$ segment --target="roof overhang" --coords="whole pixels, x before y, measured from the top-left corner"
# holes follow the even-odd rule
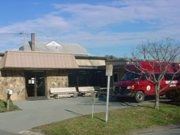
[[[76,62],[80,68],[96,68],[101,67],[106,65],[106,61],[103,59],[96,59],[92,58],[94,59],[88,58],[84,59],[86,58],[80,59],[76,58]]]
[[[16,68],[17,69],[74,69],[79,68],[78,64],[76,62],[74,55],[68,54],[55,53],[39,52],[33,51],[29,52],[19,51],[10,51],[6,52],[1,64],[1,68],[6,69]]]

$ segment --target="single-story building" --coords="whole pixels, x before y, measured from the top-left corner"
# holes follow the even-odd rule
[[[11,97],[12,100],[39,99],[38,98],[50,98],[50,88],[72,87],[87,86],[102,87],[106,87],[105,65],[107,61],[113,63],[114,69],[113,76],[111,80],[111,86],[119,80],[123,76],[122,72],[123,68],[123,60],[110,60],[105,57],[90,56],[85,48],[84,48],[78,44],[70,44],[60,43],[53,41],[46,43],[35,43],[35,36],[33,33],[31,36],[31,41],[25,45],[20,47],[18,51],[7,51],[4,53],[0,53],[0,99],[6,99],[6,89],[13,89],[13,94]]]
[[[105,65],[105,59],[100,57],[80,56],[75,56],[71,54],[53,53],[33,51],[28,52],[24,51],[8,51],[1,55],[0,66],[0,99],[6,99],[6,90],[11,89],[14,91],[12,96],[12,100],[24,100],[28,98],[37,97],[49,97],[49,89],[53,87],[58,87],[81,86],[105,86],[105,68],[103,68]]]
[[[35,47],[35,39],[34,35],[32,35],[30,44],[23,46],[17,51],[9,51],[0,54],[0,99],[6,99],[6,89],[13,89],[13,94],[11,98],[13,100],[24,100],[29,98],[33,98],[44,97],[49,98],[49,92],[50,88],[66,87],[87,86],[94,86],[105,87],[106,83],[105,70],[105,57],[89,56],[87,52],[84,48],[79,45],[67,45],[60,43],[60,44],[54,41],[52,41],[44,45],[38,45],[37,43]]]

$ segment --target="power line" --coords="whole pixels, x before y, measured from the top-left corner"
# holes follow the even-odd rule
[[[29,34],[31,33],[23,32],[0,32],[0,34],[8,34],[6,35],[11,34],[19,34],[20,35]]]

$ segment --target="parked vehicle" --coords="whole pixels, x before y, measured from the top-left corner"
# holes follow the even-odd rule
[[[154,82],[150,81],[153,80],[147,75],[151,72],[153,72],[156,77],[159,77],[160,73],[162,72],[160,67],[152,65],[154,63],[147,61],[139,61],[139,65],[141,66],[142,70],[139,70],[135,65],[131,63],[126,65],[126,70],[124,76],[120,81],[115,84],[115,89],[117,96],[124,97],[131,96],[129,97],[134,97],[137,102],[141,102],[144,101],[145,97],[148,96],[154,96],[155,94],[155,86]],[[176,63],[174,63],[169,66],[167,72],[164,77],[161,81],[160,84],[160,96],[169,93],[175,89],[178,90],[176,89],[180,90],[180,78],[179,74],[176,74],[173,78],[174,73],[178,70],[180,65]],[[171,79],[174,78],[173,80]]]

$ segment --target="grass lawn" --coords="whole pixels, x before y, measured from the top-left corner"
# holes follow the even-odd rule
[[[2,112],[6,112],[7,111],[6,106],[6,102],[1,100],[0,101],[0,114]],[[10,101],[10,106],[9,111],[19,110],[19,108],[11,102]]]
[[[70,119],[55,123],[34,128],[33,130],[42,132],[43,133],[47,135],[120,135],[127,134],[135,130],[142,128],[148,128],[148,127],[160,125],[160,126],[164,125],[175,124],[180,124],[180,106],[161,104],[160,110],[158,111],[154,109],[153,110],[153,105],[149,105],[136,107],[132,107],[123,109],[114,110],[110,111],[110,115],[108,124],[107,124],[103,121],[105,113],[99,113],[95,114],[95,118],[93,119],[92,120],[91,115],[87,115]]]

